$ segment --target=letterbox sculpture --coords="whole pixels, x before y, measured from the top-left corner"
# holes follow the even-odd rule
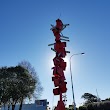
[[[67,90],[66,84],[67,84],[65,77],[64,72],[66,69],[66,65],[67,65],[63,58],[65,58],[66,54],[71,52],[67,51],[66,52],[66,48],[65,50],[66,46],[67,46],[65,41],[69,41],[69,38],[64,36],[63,37],[62,31],[70,24],[63,24],[61,20],[59,19],[57,19],[56,22],[56,26],[51,25],[52,27],[51,29],[55,37],[55,43],[51,44],[48,45],[50,46],[55,45],[53,46],[55,47],[50,49],[53,50],[56,54],[54,58],[53,59],[54,67],[52,67],[53,71],[53,75],[52,80],[54,83],[55,88],[53,89],[53,93],[54,95],[58,95],[60,96],[60,100],[59,100],[57,105],[56,110],[65,110],[65,106],[63,101],[62,98],[62,94],[66,92]]]

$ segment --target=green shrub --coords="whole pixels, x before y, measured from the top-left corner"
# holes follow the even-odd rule
[[[85,106],[81,106],[80,105],[79,110],[87,110],[87,107]]]

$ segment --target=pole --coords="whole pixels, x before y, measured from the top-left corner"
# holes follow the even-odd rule
[[[74,110],[76,110],[76,106],[74,94],[74,93],[73,80],[71,67],[71,58],[75,55],[81,55],[86,53],[76,53],[78,54],[73,54],[70,58],[70,70],[71,80],[72,90],[73,100],[74,106]]]

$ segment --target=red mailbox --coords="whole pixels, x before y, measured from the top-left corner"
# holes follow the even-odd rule
[[[66,47],[66,42],[59,42],[54,44],[54,49],[57,50],[61,49]]]
[[[63,49],[61,49],[57,52],[58,56],[63,58],[67,55],[66,54],[65,48]]]
[[[53,67],[52,70],[53,68],[53,75],[56,77],[60,77],[59,73],[58,75],[57,67]]]
[[[59,32],[55,29],[52,30],[55,37],[55,41],[60,41],[60,36],[61,36]]]
[[[63,59],[59,57],[55,57],[53,60],[55,66],[59,66],[60,67],[64,70],[66,69],[66,61],[65,63]]]
[[[55,87],[59,86],[60,82],[59,78],[57,77],[52,77],[52,81],[54,81],[54,85]]]
[[[59,88],[62,93],[65,93],[67,90],[66,86],[67,82],[62,82],[60,86],[60,88]]]
[[[63,60],[63,59],[59,57],[55,57],[53,60],[55,66],[59,66],[61,61]]]
[[[59,95],[60,93],[60,92],[59,88],[57,88],[53,89],[54,96],[55,95]]]
[[[57,76],[62,77],[60,76],[64,77],[64,73],[62,68],[60,67],[53,67],[53,75],[55,76]]]
[[[60,32],[63,28],[63,24],[61,20],[59,19],[57,19],[56,22],[56,30],[57,28]]]
[[[57,53],[57,54],[59,57],[63,57],[63,59],[66,55],[66,49],[65,51],[66,43],[66,42],[59,42],[54,44],[54,48]]]

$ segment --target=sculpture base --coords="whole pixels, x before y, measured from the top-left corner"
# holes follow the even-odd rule
[[[64,102],[62,101],[58,101],[58,103],[56,109],[57,110],[66,110],[65,107]]]

